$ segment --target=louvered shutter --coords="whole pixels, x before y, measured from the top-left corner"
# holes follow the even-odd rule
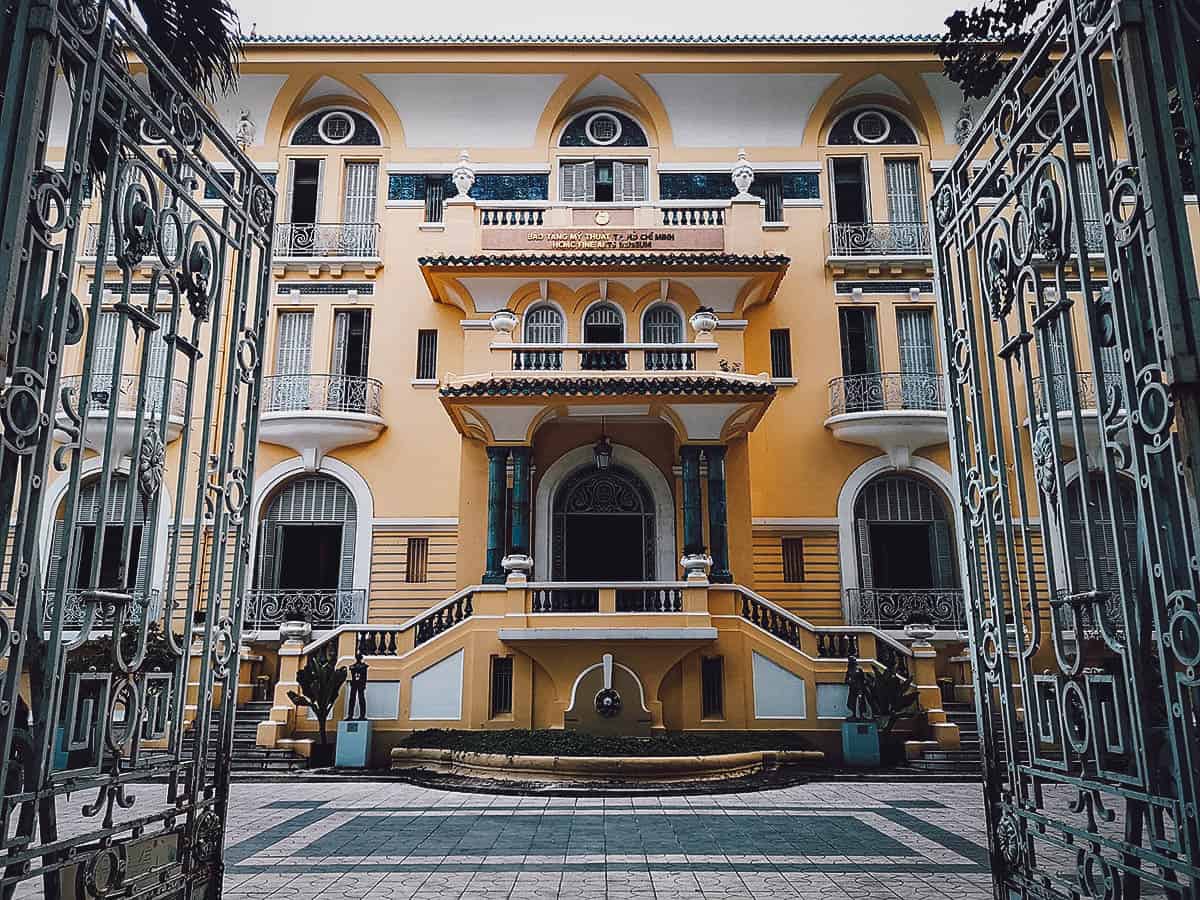
[[[944,521],[933,521],[932,526],[932,535],[933,567],[935,586],[941,588],[952,588],[956,586],[954,574],[953,555],[953,549],[951,544],[949,524]]]
[[[59,518],[54,521],[50,551],[45,570],[45,586],[48,591],[53,590],[59,582],[60,576],[67,575],[69,580],[69,569],[64,569],[63,562],[65,553],[67,552],[66,541],[67,534],[64,519]]]
[[[592,160],[582,162],[563,162],[560,169],[560,198],[563,202],[574,203],[595,202],[595,165]]]
[[[614,202],[645,202],[648,196],[647,175],[647,164],[640,162],[631,162],[614,161]]]
[[[1100,223],[1103,218],[1101,199],[1093,162],[1090,158],[1078,159],[1075,164],[1081,209],[1084,221],[1090,223]]]
[[[1050,386],[1054,411],[1062,411],[1070,409],[1070,389],[1068,381],[1070,373],[1066,343],[1064,339],[1063,322],[1059,320],[1050,324],[1049,332]]]
[[[309,380],[311,361],[311,338],[313,318],[312,311],[279,313],[278,325],[276,365],[276,390],[272,405],[275,409],[303,409],[309,406]]]
[[[375,252],[375,229],[378,164],[373,162],[348,162],[346,166],[346,190],[344,204],[344,220],[346,231],[344,242],[346,252],[350,255],[374,256]]]
[[[335,315],[335,321],[332,371],[336,375],[345,375],[346,355],[346,349],[349,327],[349,313],[345,311],[337,311]]]
[[[113,384],[112,373],[115,360],[119,314],[115,312],[100,312],[95,321],[94,326],[96,333],[91,366],[92,374],[91,391],[96,392],[110,392]]]
[[[924,309],[897,310],[897,326],[899,342],[902,396],[906,408],[925,408],[936,395],[936,387],[931,382],[936,378],[936,372],[932,312]]]
[[[871,550],[871,539],[869,523],[863,519],[858,519],[855,523],[858,547],[859,561],[859,579],[861,588],[869,590],[874,588],[873,569],[873,562]]]
[[[268,518],[261,523],[259,541],[257,579],[258,587],[262,589],[271,589],[275,587],[277,582],[275,565],[280,537],[280,527],[272,520]]]
[[[889,221],[893,223],[916,223],[922,221],[918,165],[916,160],[911,159],[885,160],[885,181]]]
[[[148,399],[147,410],[157,418],[161,418],[161,401],[163,389],[163,379],[166,373],[169,346],[166,340],[170,327],[171,313],[164,311],[157,311],[155,317],[159,327],[150,337],[150,350],[148,356],[146,378],[144,388]]]

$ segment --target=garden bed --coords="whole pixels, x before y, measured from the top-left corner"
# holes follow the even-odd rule
[[[564,730],[531,730],[475,731],[440,729],[428,729],[415,732],[400,743],[399,747],[511,756],[588,757],[686,757],[732,754],[756,751],[804,751],[813,749],[813,744],[795,732],[778,731],[734,732],[674,732],[650,737],[604,736]]]

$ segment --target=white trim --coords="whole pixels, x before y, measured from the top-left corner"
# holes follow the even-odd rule
[[[770,379],[772,383],[779,386],[796,386],[798,383],[798,379],[794,377],[774,377]]]
[[[375,528],[384,529],[407,528],[432,531],[443,530],[452,530],[458,527],[459,521],[457,517],[375,517],[372,522]]]
[[[640,640],[681,640],[707,642],[716,640],[718,635],[717,629],[710,627],[618,627],[610,628],[549,627],[545,628],[500,628],[496,634],[501,642],[545,641],[602,641],[606,642]]]
[[[844,483],[838,498],[838,511],[839,555],[841,575],[841,604],[845,622],[849,620],[849,612],[846,601],[846,591],[859,588],[859,577],[857,552],[854,530],[854,508],[858,495],[868,482],[879,475],[901,471],[892,463],[887,455],[881,455],[863,463],[850,474]],[[927,458],[913,455],[910,459],[908,469],[926,477],[935,483],[941,490],[948,512],[958,507],[957,492],[951,474]]]
[[[550,174],[551,166],[546,163],[516,163],[478,162],[472,161],[472,166],[476,172],[499,174],[519,173]],[[387,174],[451,174],[457,163],[436,163],[389,163],[385,170]]]
[[[396,209],[401,208],[424,209],[425,205],[425,201],[417,200],[385,200],[385,208]]]
[[[638,686],[641,711],[649,713],[646,703],[644,686],[639,676],[627,666],[612,659],[611,654],[606,654],[607,659],[614,668],[620,668],[630,675]],[[581,671],[573,683],[570,695],[570,701],[567,708],[569,710],[574,708],[578,686],[584,677],[590,672],[605,665],[604,661],[590,665]]]
[[[49,485],[45,496],[43,508],[44,513],[39,540],[41,559],[41,570],[38,575],[42,582],[34,587],[39,591],[44,588],[47,573],[45,568],[50,558],[52,548],[53,532],[57,509],[65,497],[71,481],[71,475],[69,471]],[[167,554],[168,531],[173,523],[172,500],[167,484],[168,479],[164,478],[161,491],[164,502],[159,504],[158,526],[148,583],[149,590],[164,591]],[[86,480],[102,472],[103,460],[101,456],[93,456],[83,461],[80,467],[80,480],[81,490]],[[126,478],[126,491],[133,489],[137,477],[131,474],[128,465],[118,465],[112,470]],[[181,523],[181,530],[194,524],[194,522]],[[114,521],[108,524],[120,524]]]
[[[436,388],[440,382],[435,378],[433,379],[410,379],[410,386],[421,389],[425,389]]]
[[[785,527],[820,528],[828,529],[835,528],[839,525],[839,519],[835,517],[756,517],[751,520],[754,527]]]
[[[749,324],[749,320],[745,319],[718,319],[717,330],[731,330],[744,331]]]
[[[332,143],[309,145],[295,145],[293,141],[296,132],[311,119],[318,116],[323,117],[333,112],[338,112],[361,115],[374,127],[379,138],[379,143],[370,145],[352,145],[352,149],[357,152],[361,151],[365,155],[373,155],[389,145],[388,133],[372,115],[356,108],[342,105],[331,105],[326,107],[322,107],[304,116],[289,133],[284,149],[305,149],[322,146],[345,147],[345,142],[336,144]],[[324,139],[324,135],[318,123],[318,134]]]
[[[657,167],[658,171],[669,173],[722,173],[731,171],[734,164],[732,160],[718,162],[661,162]],[[820,161],[762,161],[755,159],[753,163],[754,170],[762,172],[819,172],[823,169]]]
[[[373,549],[374,503],[369,484],[353,467],[334,457],[324,456],[315,470],[308,469],[303,459],[298,456],[284,460],[264,472],[256,479],[250,517],[251,529],[249,556],[251,566],[256,564],[256,547],[263,502],[275,489],[291,478],[315,471],[328,475],[341,482],[350,492],[355,502],[356,523],[355,554],[352,588],[366,591],[368,605],[370,600],[370,574]]]
[[[654,463],[638,451],[625,445],[614,444],[613,460],[616,465],[628,468],[644,481],[650,489],[655,505],[656,580],[675,580],[677,573],[674,495],[666,477]],[[550,570],[553,522],[552,515],[554,493],[565,480],[579,470],[593,465],[593,447],[586,444],[567,452],[548,466],[539,481],[534,505],[535,565],[535,580],[543,582],[550,582]]]
[[[491,330],[492,327],[489,319],[481,319],[477,320],[460,320],[459,325],[464,331],[475,330]]]
[[[824,201],[818,197],[813,199],[785,199],[781,202],[784,208],[822,208],[824,205]]]

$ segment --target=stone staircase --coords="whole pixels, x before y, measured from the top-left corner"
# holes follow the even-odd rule
[[[268,771],[275,772],[287,772],[305,767],[305,760],[289,749],[267,749],[258,747],[256,743],[257,725],[269,717],[272,701],[252,701],[238,707],[234,725],[233,745],[230,769],[234,772]],[[214,713],[210,722],[210,751],[215,747],[217,737],[214,731],[218,724],[218,716]],[[189,731],[183,740],[185,753],[190,752],[194,744],[194,732]],[[210,752],[208,759],[208,769],[212,768],[215,763],[215,754]]]
[[[968,703],[952,702],[943,705],[948,721],[958,726],[960,734],[960,748],[956,750],[926,750],[922,758],[909,761],[906,767],[926,773],[982,776],[982,764],[979,734],[974,706]]]

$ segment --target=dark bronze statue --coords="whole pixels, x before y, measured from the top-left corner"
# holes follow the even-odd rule
[[[347,719],[366,719],[366,704],[365,691],[367,683],[369,666],[365,663],[361,652],[356,652],[356,662],[349,667],[350,678],[349,682],[350,688],[347,711]],[[356,717],[355,713],[356,706],[359,712]]]
[[[874,716],[868,692],[867,676],[864,670],[859,667],[855,656],[849,656],[845,682],[848,687],[848,692],[846,704],[850,715],[848,720],[863,722],[873,720]]]

